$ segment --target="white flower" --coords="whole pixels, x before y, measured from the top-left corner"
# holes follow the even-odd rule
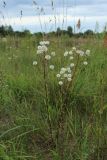
[[[68,56],[69,52],[67,50],[64,54],[64,57]]]
[[[68,76],[65,72],[64,77],[65,78],[69,77]]]
[[[51,43],[48,41],[43,42],[46,44],[44,45],[49,45]]]
[[[33,65],[36,66],[37,65],[37,61],[33,61]]]
[[[56,55],[55,52],[51,52],[51,56],[55,56]]]
[[[86,50],[86,53],[85,53],[88,57],[90,54],[90,50]]]
[[[71,73],[71,71],[70,67],[67,67],[67,72],[70,73]]]
[[[64,74],[66,72],[62,70],[61,69],[60,74]]]
[[[51,58],[51,56],[49,55],[45,55],[45,59],[48,60],[52,59]]]
[[[73,55],[73,52],[71,51],[69,51],[69,55]]]
[[[71,68],[75,66],[74,62],[73,64],[72,62],[70,65]]]
[[[80,50],[78,50],[75,52],[81,56],[85,55],[84,54],[84,52]]]
[[[50,42],[48,41],[42,41],[41,40],[40,45],[49,45]]]
[[[50,65],[49,68],[52,70],[54,70],[54,65]]]
[[[38,55],[43,53],[43,51],[41,50],[37,50],[37,53]]]
[[[41,40],[40,45],[44,45],[44,41],[42,41]]]
[[[48,50],[48,49],[44,44],[41,48],[41,49],[43,52],[47,52]]]
[[[83,64],[86,65],[89,63],[86,61],[84,61]]]
[[[62,76],[59,74],[57,74],[56,77],[59,78]]]
[[[63,84],[63,82],[61,81],[59,81],[59,85],[62,86]]]
[[[61,70],[61,71],[66,72],[66,68],[62,67]]]
[[[75,58],[72,56],[70,56],[70,60],[73,60]]]
[[[75,51],[76,51],[76,47],[72,47],[72,50]]]
[[[72,77],[72,74],[68,74],[67,77],[70,78]]]
[[[39,46],[37,47],[39,51],[40,50],[42,49],[42,46]]]
[[[67,78],[68,81],[70,82],[72,79],[71,78]]]

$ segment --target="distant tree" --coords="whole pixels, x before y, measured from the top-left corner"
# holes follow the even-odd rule
[[[70,26],[67,27],[67,32],[70,38],[73,34],[73,28]]]
[[[8,26],[2,26],[4,25],[0,26],[0,34],[1,36],[12,35],[14,33],[13,29],[10,25]]]
[[[84,32],[84,35],[93,35],[95,33],[93,31],[88,29],[88,30]]]
[[[23,32],[24,36],[30,36],[31,34],[32,33],[28,30],[26,28]]]
[[[5,27],[3,25],[1,26],[0,27],[0,36],[5,36],[6,35],[5,31]]]
[[[8,25],[10,26],[6,26],[4,27],[6,34],[7,35],[12,35],[14,31],[13,30],[12,26]]]

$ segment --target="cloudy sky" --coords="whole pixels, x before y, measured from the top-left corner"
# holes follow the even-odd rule
[[[81,29],[79,30],[83,31],[88,29],[92,29],[98,31],[104,30],[103,29],[106,24],[107,20],[107,0],[33,0],[4,0],[0,0],[0,24],[7,25],[12,25],[15,31],[16,30],[21,30],[28,29],[32,31],[33,32],[44,31],[48,32],[54,30],[58,27],[60,27],[64,29],[69,25],[75,28],[74,26],[75,26],[80,18],[81,22]]]

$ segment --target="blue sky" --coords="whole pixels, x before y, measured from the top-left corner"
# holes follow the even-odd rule
[[[100,31],[103,30],[104,26],[106,25],[107,19],[107,0],[53,0],[54,8],[53,10],[52,7],[52,0],[35,0],[34,4],[32,0],[0,0],[0,23],[6,25],[12,25],[15,31],[16,30],[21,30],[28,29],[32,31],[33,32],[44,31],[48,32],[54,30],[59,26],[64,29],[69,25],[71,25],[74,29],[74,27],[77,23],[78,19],[82,20],[81,21],[81,31],[87,30],[88,28],[91,29]],[[23,14],[21,18],[21,16],[21,9]],[[5,1],[6,5],[4,8],[4,2]],[[42,11],[41,13],[41,9],[42,7]]]

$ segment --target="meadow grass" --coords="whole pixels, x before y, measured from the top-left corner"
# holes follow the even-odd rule
[[[51,61],[55,66],[55,70],[49,72],[48,87],[49,85],[49,105],[48,109],[51,123],[52,135],[55,142],[51,141],[49,130],[49,125],[47,119],[47,111],[45,107],[44,97],[45,97],[43,74],[41,59],[37,57],[36,52],[40,39],[32,36],[30,37],[19,38],[15,37],[7,37],[7,42],[0,42],[0,154],[1,160],[37,160],[62,160],[59,149],[62,144],[63,158],[65,160],[106,160],[107,158],[107,108],[107,48],[103,46],[103,41],[101,37],[100,39],[94,38],[76,39],[73,37],[70,38],[63,35],[63,37],[49,37],[50,45],[50,51],[55,51],[57,56]],[[60,90],[56,77],[57,71],[61,68],[61,64],[66,65],[65,59],[63,56],[64,51],[69,50],[74,46],[75,46],[84,50],[89,49],[91,50],[91,54],[88,59],[88,66],[79,68],[78,73],[74,82],[72,90],[69,95],[68,104],[66,110],[67,113],[63,123],[63,143],[57,144],[55,134],[56,136],[57,129],[58,113],[59,115],[58,105],[60,102],[59,94]],[[37,66],[33,66],[33,61],[35,60],[39,61]]]

